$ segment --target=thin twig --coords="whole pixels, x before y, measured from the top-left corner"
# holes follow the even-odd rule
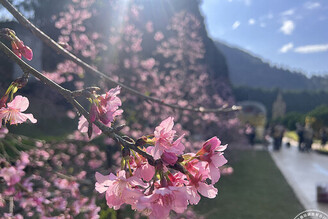
[[[35,69],[29,65],[20,58],[13,53],[7,46],[0,42],[0,50],[4,52],[9,58],[18,64],[24,73],[29,73],[31,74],[63,96],[66,100],[74,106],[85,118],[89,118],[89,114],[79,102],[75,100],[73,96],[73,92],[69,90],[62,87],[53,81],[49,79],[40,72]],[[135,144],[130,143],[116,133],[115,134],[116,130],[110,127],[105,126],[104,124],[97,120],[94,123],[104,134],[114,139],[119,139],[121,143],[140,154],[149,160],[154,161],[153,157],[139,148],[135,146]]]
[[[9,199],[9,212],[12,216],[13,215],[14,209],[14,198],[11,196]]]
[[[100,77],[110,83],[114,85],[118,85],[130,93],[138,96],[142,98],[174,109],[190,111],[194,112],[207,113],[218,113],[239,111],[242,107],[234,105],[230,107],[222,106],[224,107],[216,108],[194,107],[182,107],[178,105],[170,104],[166,103],[162,100],[158,98],[148,96],[134,89],[115,80],[86,63],[61,46],[34,25],[21,14],[9,1],[5,0],[0,0],[0,2],[18,21],[46,44],[53,49],[58,53],[62,55],[66,58],[72,61],[83,68],[87,72],[89,72],[95,75]]]
[[[4,52],[10,59],[17,63],[24,73],[29,73],[36,77],[37,78],[45,84],[53,89],[57,92],[59,93],[81,113],[85,118],[89,118],[88,112],[73,98],[73,92],[69,90],[64,88],[56,83],[45,76],[40,72],[29,65],[20,58],[13,53],[8,47],[1,42],[0,43],[0,50]],[[95,121],[95,125],[96,125],[106,134],[114,133],[113,132],[113,128],[108,127],[98,121]]]

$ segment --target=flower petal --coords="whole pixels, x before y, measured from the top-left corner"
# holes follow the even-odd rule
[[[28,119],[29,119],[31,123],[36,123],[37,121],[33,116],[32,114],[26,114],[20,113],[22,114]]]
[[[209,165],[210,172],[209,174],[212,181],[212,184],[214,184],[219,180],[220,176],[220,171],[219,169],[215,167],[213,163],[212,163],[210,164]]]
[[[212,162],[213,163],[215,167],[219,167],[222,166],[227,163],[227,161],[223,155],[223,153],[216,153],[218,154],[214,154],[211,158]]]
[[[206,197],[211,198],[215,198],[218,192],[218,191],[213,185],[209,185],[205,183],[201,182],[199,182],[198,190],[200,193],[201,194]]]
[[[20,95],[17,95],[12,101],[7,104],[7,105],[9,108],[13,108],[19,110],[20,112],[24,112],[28,107],[29,106],[29,102],[27,98]]]

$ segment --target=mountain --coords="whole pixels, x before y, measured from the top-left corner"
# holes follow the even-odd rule
[[[223,53],[226,58],[230,76],[231,83],[235,86],[246,86],[256,88],[263,88],[267,89],[278,88],[284,90],[327,90],[328,78],[319,76],[312,76],[310,79],[301,73],[279,68],[263,61],[263,60],[249,53],[238,48],[232,47],[221,42],[216,41],[217,48]]]

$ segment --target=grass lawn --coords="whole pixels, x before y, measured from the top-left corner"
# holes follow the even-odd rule
[[[296,132],[297,131],[288,131],[286,132],[285,132],[284,136],[289,138],[293,140],[298,142],[298,136]]]
[[[229,152],[227,156],[229,163],[234,169],[233,175],[221,177],[220,181],[216,184],[219,191],[218,195],[215,200],[208,199],[203,197],[198,205],[194,207],[195,211],[200,214],[205,216],[205,218],[234,219],[293,219],[299,213],[304,210],[302,206],[298,200],[290,187],[274,163],[267,151],[253,151],[235,150]]]

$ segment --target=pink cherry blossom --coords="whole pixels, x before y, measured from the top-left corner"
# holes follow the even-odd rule
[[[168,118],[161,122],[160,125],[155,128],[154,137],[155,135],[155,145],[151,151],[151,153],[154,158],[155,159],[159,159],[164,152],[164,151],[174,153],[177,155],[179,155],[183,153],[185,147],[184,146],[181,142],[183,135],[178,138],[175,142],[173,142],[174,136],[176,132],[175,130],[172,130],[174,125],[174,121],[173,123],[174,118],[172,117],[168,117]]]
[[[154,38],[156,41],[161,41],[164,37],[163,33],[159,31],[155,33]]]
[[[10,213],[4,213],[4,219],[23,219],[23,216],[20,214],[16,214],[14,215]]]
[[[92,124],[97,118],[98,110],[97,112],[97,107],[95,103],[91,104],[91,105],[89,113],[89,119]]]
[[[206,161],[208,163],[209,173],[210,179],[212,180],[212,184],[214,184],[219,180],[220,176],[220,171],[218,167],[222,166],[227,163],[227,161],[223,155],[222,151],[224,151],[225,150],[227,146],[226,145],[222,146],[220,141],[217,137],[213,137],[205,142],[201,150],[196,154],[200,156],[199,157],[198,159],[202,161]]]
[[[161,156],[161,158],[164,163],[164,164],[169,165],[173,165],[177,162],[178,158],[174,153],[164,151],[164,152]]]
[[[28,98],[17,95],[12,101],[7,104],[7,107],[4,107],[0,109],[0,119],[4,121],[5,124],[9,121],[11,125],[14,124],[19,124],[24,122],[29,119],[32,123],[36,123],[37,121],[33,116],[32,114],[26,114],[21,112],[23,112],[28,108],[29,104]],[[0,126],[1,128],[1,124],[0,122]]]
[[[13,52],[19,57],[24,56],[27,60],[31,61],[33,57],[33,51],[29,47],[24,45],[23,41],[19,40],[16,36],[16,39],[12,41],[11,42]]]
[[[79,131],[83,133],[88,133],[89,122],[88,121],[84,116],[82,116],[79,118],[78,129]],[[92,131],[93,131],[90,139],[92,139],[101,134],[102,132],[96,125],[92,124]]]
[[[155,66],[156,62],[154,58],[149,58],[149,59],[142,61],[140,62],[142,63],[140,63],[143,68],[147,70],[150,70]]]
[[[189,186],[187,186],[187,191],[188,199],[190,204],[197,205],[200,199],[198,192],[202,195],[209,198],[215,198],[217,194],[218,190],[213,186],[213,184],[208,185],[205,181],[202,181],[202,177],[203,178],[201,174],[199,174],[195,177],[190,177],[189,184]]]
[[[134,176],[139,177],[146,181],[150,181],[153,177],[155,173],[155,168],[148,163],[147,159],[146,159],[140,155],[136,154],[135,159],[130,159],[130,163],[131,167],[135,169],[134,174]]]
[[[220,168],[222,169],[220,170],[222,175],[229,175],[233,174],[234,170],[232,167],[222,167],[224,168]]]
[[[97,191],[101,193],[106,192],[106,198],[108,206],[115,209],[115,210],[119,209],[121,205],[125,203],[131,205],[134,209],[138,199],[142,196],[142,192],[136,186],[148,186],[141,179],[136,177],[132,177],[126,178],[126,173],[123,169],[117,173],[117,176],[111,173],[111,174],[107,176],[103,176],[103,175],[97,172],[96,175],[96,179],[97,181],[95,185]]]
[[[165,187],[157,189],[150,195],[141,197],[137,205],[137,210],[142,211],[149,216],[150,219],[165,219],[168,217],[171,210],[175,211],[177,213],[183,213],[187,208],[188,202],[186,192],[184,187],[180,187],[168,186],[170,187]]]
[[[148,21],[145,26],[147,31],[147,32],[152,33],[154,31],[153,24],[151,21]]]
[[[4,138],[8,132],[8,129],[5,127],[1,127],[0,130],[0,138]]]
[[[12,186],[19,182],[20,181],[22,176],[24,176],[25,173],[22,170],[12,166],[10,167],[6,167],[1,169],[0,172],[0,177],[3,177],[6,182],[8,186]]]
[[[26,152],[21,152],[20,157],[20,158],[16,163],[17,168],[22,170],[23,169],[30,163],[29,156]]]
[[[20,158],[21,159],[16,162],[16,166],[5,167],[1,169],[0,170],[0,177],[3,177],[5,181],[6,181],[8,186],[12,186],[19,182],[21,179],[21,177],[25,175],[25,172],[23,170],[30,161],[29,160],[29,156],[27,153],[23,152],[22,151]]]
[[[121,100],[117,96],[120,92],[120,88],[118,85],[116,88],[110,89],[107,93],[100,96],[92,103],[90,108],[89,117],[90,122],[94,122],[97,118],[98,119],[104,124],[108,127],[111,127],[111,123],[114,121],[115,117],[122,114],[124,110],[118,109],[121,104]],[[88,133],[89,127],[89,123],[85,117],[81,116],[79,120],[79,123],[78,128],[81,132]],[[91,139],[101,134],[102,133],[100,129],[92,123],[92,132]]]
[[[99,102],[98,111],[98,115],[100,120],[106,125],[114,121],[115,116],[121,115],[123,112],[123,110],[117,108],[122,105],[121,99],[116,96],[120,93],[121,88],[118,86],[115,88],[111,89],[105,94],[98,97]]]

